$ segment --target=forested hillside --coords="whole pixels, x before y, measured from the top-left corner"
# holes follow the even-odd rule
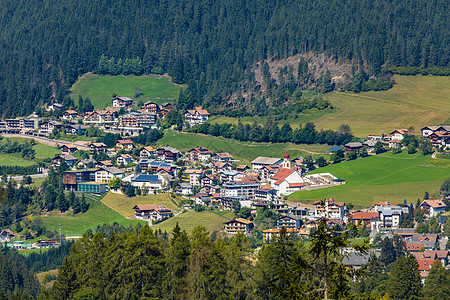
[[[112,73],[159,73],[168,72],[176,83],[189,83],[189,89],[184,105],[189,106],[201,102],[208,106],[218,105],[233,92],[251,93],[254,77],[251,67],[265,59],[272,58],[279,59],[302,53],[324,53],[341,61],[352,62],[356,67],[364,65],[368,73],[379,75],[383,64],[395,67],[413,66],[419,68],[448,67],[450,52],[448,17],[448,1],[440,0],[421,1],[409,0],[379,1],[368,0],[317,1],[257,0],[177,1],[97,0],[93,1],[5,0],[0,5],[0,112],[1,116],[22,115],[32,112],[38,105],[55,100],[63,101],[66,91],[79,75],[91,71],[110,72],[104,65],[106,61],[115,63]],[[248,97],[254,106],[264,99]],[[443,69],[435,68],[430,71],[438,74]],[[328,89],[324,73],[324,91]],[[408,69],[400,69],[396,72],[407,73]]]

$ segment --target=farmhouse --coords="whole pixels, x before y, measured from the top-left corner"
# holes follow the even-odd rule
[[[429,217],[432,217],[436,216],[440,213],[446,212],[445,211],[446,207],[445,203],[441,200],[424,200],[420,205],[420,206],[423,210],[424,208],[428,210],[430,212],[428,213]]]
[[[224,162],[233,162],[233,156],[227,152],[222,152],[224,153],[217,153],[211,157],[213,161]]]
[[[107,148],[106,144],[99,142],[101,143],[92,143],[88,145],[88,146],[90,150],[90,154],[92,154],[96,152],[98,153],[101,152],[107,152]]]
[[[356,152],[362,149],[363,148],[363,144],[359,142],[352,142],[345,144],[345,152],[348,153],[354,151]]]
[[[404,136],[404,135],[408,134],[408,135],[412,134],[406,129],[399,129],[395,130],[389,134],[391,140],[394,139],[399,140],[399,141],[403,140]]]
[[[124,139],[126,140],[118,140],[116,143],[116,150],[124,150],[129,151],[133,149],[134,147],[134,142],[128,139]]]
[[[133,100],[131,98],[127,97],[118,97],[112,100],[112,105],[113,107],[124,108],[132,108],[133,104]]]
[[[149,146],[141,148],[140,153],[140,157],[142,158],[146,158],[151,157],[156,155],[156,151],[153,147]]]
[[[186,119],[191,126],[198,125],[202,124],[207,121],[209,117],[209,113],[200,106],[199,107],[195,107],[195,109],[193,110],[188,110],[185,115]]]
[[[75,153],[78,149],[76,146],[72,145],[65,145],[61,146],[62,155],[63,154],[71,154]]]
[[[149,219],[154,221],[163,219],[164,218],[172,217],[174,215],[174,211],[171,210],[161,205],[155,204],[139,204],[132,207],[135,211],[135,215],[136,219]]]

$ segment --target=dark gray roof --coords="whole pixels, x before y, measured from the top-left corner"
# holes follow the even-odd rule
[[[344,256],[342,263],[346,266],[361,266],[369,262],[370,260],[370,254],[366,254],[362,255],[356,253],[352,253],[347,256]]]
[[[160,183],[160,181],[157,175],[149,175],[141,174],[139,175],[138,175],[131,180],[134,182],[147,182]]]

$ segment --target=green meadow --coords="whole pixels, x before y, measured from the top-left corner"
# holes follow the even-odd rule
[[[61,229],[63,234],[72,235],[80,235],[85,232],[85,229],[96,229],[97,225],[101,225],[107,223],[112,223],[116,222],[119,224],[127,227],[130,223],[135,227],[139,222],[144,226],[147,222],[142,221],[127,219],[121,215],[106,206],[99,201],[93,200],[86,198],[86,200],[90,205],[89,209],[86,213],[82,213],[75,215],[70,212],[63,214],[57,213],[47,216],[39,216],[48,230],[59,230],[59,224],[61,224]]]
[[[235,159],[239,159],[241,164],[247,164],[258,156],[277,157],[282,157],[287,149],[292,159],[299,156],[311,155],[315,156],[326,155],[330,146],[326,145],[302,145],[275,143],[263,143],[241,142],[236,140],[200,134],[171,131],[165,131],[164,137],[158,141],[158,144],[164,146],[169,145],[183,151],[187,151],[194,147],[201,146],[205,147],[214,152],[228,152],[233,155]]]
[[[5,154],[0,154],[0,165],[23,166],[30,166],[42,161],[44,159],[53,157],[61,152],[59,149],[36,142],[36,145],[32,146],[35,151],[35,160],[29,160],[22,158],[21,153]],[[30,139],[13,137],[14,138],[8,138],[12,142],[16,142],[23,143],[31,141]],[[3,138],[0,143],[6,143],[6,138]]]
[[[223,223],[227,221],[227,219],[216,214],[212,212],[207,211],[199,212],[193,212],[189,211],[191,212],[186,212],[171,218],[167,220],[152,227],[152,228],[156,229],[160,229],[163,231],[171,232],[177,222],[183,231],[184,229],[187,233],[191,233],[195,227],[200,225],[205,227],[209,232],[218,231],[222,230],[224,227]]]
[[[424,157],[419,153],[410,155],[405,153],[398,154],[386,153],[385,154],[344,162],[317,169],[311,173],[329,172],[339,178],[345,179],[347,184],[340,186],[333,187],[310,191],[300,191],[289,196],[290,201],[306,203],[332,197],[337,201],[353,204],[357,208],[363,208],[382,201],[388,201],[392,203],[401,203],[406,198],[409,203],[414,202],[423,197],[426,190],[431,194],[437,192],[444,179],[450,177],[450,161],[442,159],[432,159],[430,155]]]
[[[102,198],[101,202],[108,207],[122,215],[122,216],[129,217],[134,215],[133,207],[138,204],[159,204],[163,205],[168,208],[173,209],[178,209],[178,207],[169,197],[169,193],[158,194],[156,195],[138,196],[130,198],[125,196],[125,195],[109,192],[106,196]]]
[[[140,76],[130,75],[126,76],[122,75],[115,76],[107,75],[100,75],[88,73],[80,77],[71,88],[71,94],[77,104],[78,95],[82,95],[83,98],[89,97],[95,108],[103,108],[111,104],[113,92],[118,96],[123,96],[134,97],[134,88],[138,88],[144,93],[135,100],[137,101],[142,100],[143,102],[151,100],[158,103],[171,102],[177,99],[181,88],[185,87],[182,85],[177,85],[171,82],[168,77],[153,75],[144,75]]]
[[[336,129],[342,124],[349,124],[355,136],[366,136],[370,134],[388,133],[395,129],[414,127],[416,135],[420,133],[420,128],[429,125],[436,125],[441,123],[450,122],[450,76],[403,76],[395,75],[394,79],[396,83],[393,88],[387,91],[379,91],[363,92],[358,94],[347,92],[331,92],[323,96],[333,105],[334,109],[326,109],[320,112],[316,109],[308,110],[299,114],[294,118],[278,121],[280,126],[285,123],[289,123],[293,128],[297,128],[300,123],[314,122],[318,129]],[[222,117],[212,117],[210,123],[238,123],[238,118]],[[256,122],[260,124],[264,123],[265,117],[244,117],[240,119],[244,123],[251,123]],[[312,96],[306,93],[307,98]]]

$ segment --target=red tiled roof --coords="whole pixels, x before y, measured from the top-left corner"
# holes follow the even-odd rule
[[[420,251],[421,248],[425,246],[424,245],[423,243],[406,243],[406,251]]]
[[[272,177],[273,180],[278,180],[274,183],[276,184],[280,184],[290,175],[295,172],[295,171],[291,169],[287,169],[283,168],[285,169],[281,169],[273,176]]]
[[[224,153],[217,153],[215,154],[221,158],[233,158],[233,156],[227,152],[222,152]]]
[[[379,212],[356,212],[352,214],[352,219],[356,220],[363,219],[374,219],[379,218]]]
[[[124,144],[134,144],[133,141],[129,140],[130,139],[127,139],[123,140],[119,140],[115,143]]]
[[[432,265],[434,262],[434,260],[428,259],[420,259],[416,262],[418,262],[419,266],[418,270],[421,271],[426,271],[430,270]]]

